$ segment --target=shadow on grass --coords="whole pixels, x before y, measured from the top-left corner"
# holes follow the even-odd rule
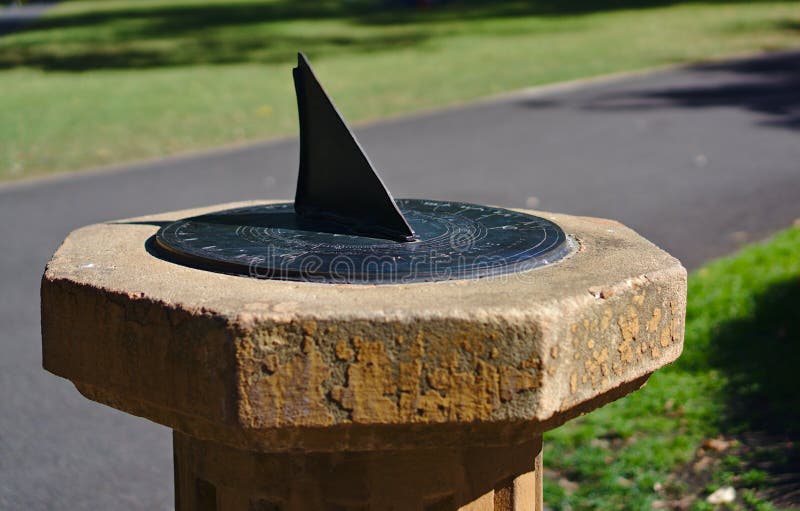
[[[31,67],[54,71],[85,71],[99,69],[120,69],[250,62],[292,62],[300,49],[316,57],[333,53],[394,50],[423,43],[431,36],[422,29],[358,32],[347,29],[347,24],[370,14],[376,8],[372,2],[344,1],[272,0],[219,3],[165,3],[154,5],[123,3],[122,7],[98,5],[96,9],[58,14],[38,20],[14,40],[0,41],[0,68]],[[311,22],[326,19],[347,22],[333,30],[319,30]]]
[[[339,36],[289,36],[219,37],[212,35],[199,35],[174,42],[168,51],[136,43],[121,46],[101,43],[84,47],[67,49],[54,47],[27,47],[5,50],[0,47],[0,68],[33,67],[49,71],[71,71],[75,72],[108,69],[134,69],[176,66],[241,63],[246,62],[275,63],[291,63],[299,50],[316,57],[340,53],[386,51],[420,44],[429,38],[425,33],[417,32],[404,34],[361,37]]]
[[[223,3],[204,3],[199,0],[195,3],[138,4],[134,2],[105,6],[99,0],[97,9],[69,11],[42,19],[27,28],[16,41],[0,44],[0,68],[29,67],[58,71],[82,71],[100,69],[138,68],[248,62],[291,62],[297,50],[301,49],[315,56],[340,52],[364,52],[394,50],[422,44],[434,37],[448,34],[447,28],[434,26],[438,23],[475,19],[529,16],[573,16],[607,11],[661,7],[686,2],[678,0],[579,0],[491,1],[487,0],[435,1],[427,8],[404,7],[396,0],[308,0],[234,1]],[[303,23],[322,20],[337,20],[343,23],[335,36]],[[702,3],[741,3],[746,0],[708,0]],[[355,29],[366,26],[366,31]]]
[[[729,402],[729,416],[724,419],[732,427],[739,427],[774,434],[790,434],[796,438],[800,433],[800,313],[800,279],[793,279],[773,286],[757,297],[753,314],[748,318],[722,324],[711,342],[710,364],[728,377],[729,381],[726,392]]]
[[[763,490],[763,494],[775,502],[794,505],[800,502],[800,392],[798,373],[800,366],[800,315],[797,310],[800,303],[800,279],[794,279],[774,285],[757,297],[752,315],[748,318],[722,324],[710,344],[711,350],[709,362],[728,378],[725,394],[727,399],[727,416],[721,419],[724,432],[742,439],[750,452],[749,466],[762,470],[769,474],[768,484]]]

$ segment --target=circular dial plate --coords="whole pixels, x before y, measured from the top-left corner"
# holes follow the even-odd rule
[[[418,241],[404,242],[340,233],[342,227],[315,220],[306,220],[295,215],[292,202],[236,208],[181,220],[161,228],[156,235],[157,246],[165,258],[194,267],[218,272],[247,275],[252,277],[328,283],[380,284],[433,281],[474,278],[523,271],[555,262],[571,252],[570,244],[561,228],[554,223],[539,217],[506,209],[465,203],[410,199],[399,199],[397,205],[418,236]]]

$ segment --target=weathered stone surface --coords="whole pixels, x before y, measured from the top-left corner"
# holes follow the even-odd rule
[[[245,204],[238,203],[87,226],[70,234],[48,265],[42,281],[43,356],[45,369],[71,380],[89,398],[166,425],[192,436],[245,448],[275,451],[285,449],[336,450],[455,444],[466,441],[488,444],[526,441],[533,435],[639,387],[651,372],[677,358],[682,348],[687,274],[679,262],[621,224],[606,220],[536,212],[558,223],[579,245],[575,253],[560,263],[527,272],[477,280],[382,286],[354,286],[258,280],[201,271],[161,260],[148,251],[148,241],[162,222]]]

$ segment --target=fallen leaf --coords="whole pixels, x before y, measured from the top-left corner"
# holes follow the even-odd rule
[[[716,438],[714,439],[709,439],[703,442],[702,446],[707,449],[709,449],[720,453],[726,451],[730,447],[731,443],[721,438]]]

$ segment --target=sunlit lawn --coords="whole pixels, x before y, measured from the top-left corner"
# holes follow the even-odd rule
[[[350,120],[364,120],[442,106],[508,90],[564,80],[758,50],[782,48],[800,44],[800,10],[796,2],[724,2],[668,5],[664,2],[637,2],[632,0],[497,2],[455,2],[429,9],[388,9],[379,2],[286,0],[89,0],[60,3],[49,16],[28,30],[0,38],[0,180],[162,156],[171,153],[295,133],[296,116],[290,70],[296,50],[306,51],[335,100]]]

